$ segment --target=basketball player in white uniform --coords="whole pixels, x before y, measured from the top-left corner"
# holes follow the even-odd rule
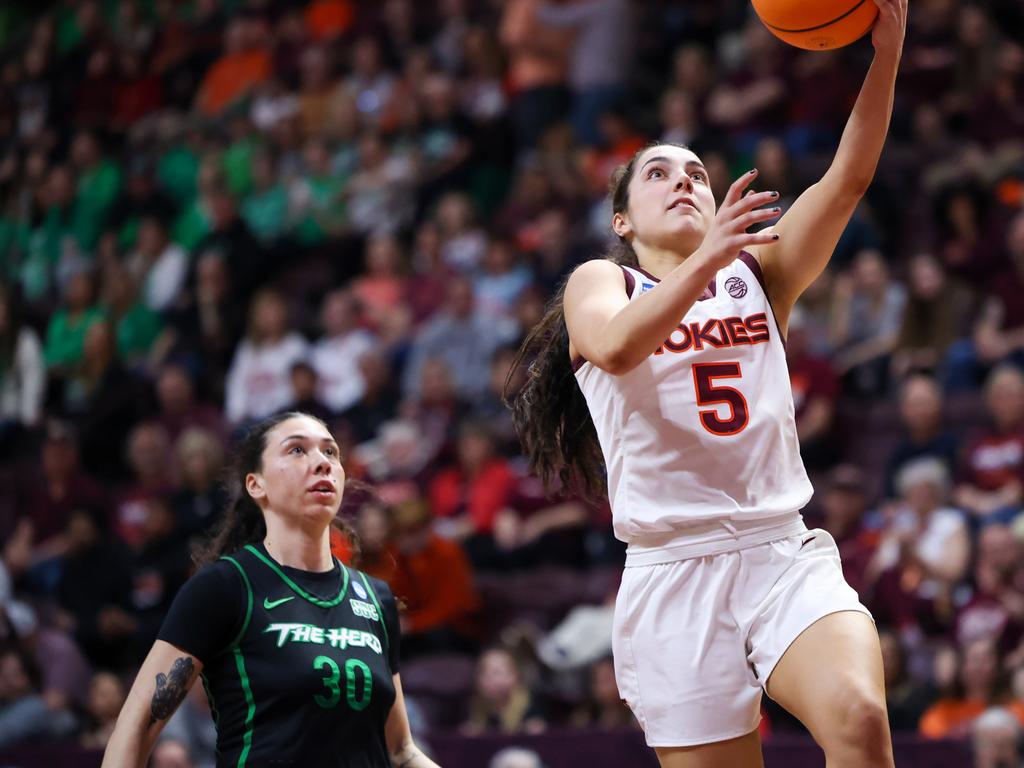
[[[824,749],[829,768],[892,768],[879,641],[872,619],[842,576],[837,547],[826,531],[807,531],[799,512],[813,493],[800,457],[784,349],[787,320],[795,300],[822,270],[874,173],[888,127],[907,14],[906,0],[874,0],[881,13],[871,36],[876,53],[830,169],[773,226],[752,235],[747,228],[778,216],[778,209],[754,210],[778,198],[777,192],[743,193],[756,177],[755,170],[733,183],[717,211],[705,168],[692,150],[662,143],[640,151],[612,182],[613,229],[620,239],[617,253],[580,265],[520,353],[532,358],[528,382],[513,404],[517,424],[532,466],[543,478],[580,479],[592,490],[603,458],[616,535],[628,544],[625,572],[616,605],[614,647],[617,684],[665,768],[743,768],[763,765],[757,730],[762,689],[801,720]]]

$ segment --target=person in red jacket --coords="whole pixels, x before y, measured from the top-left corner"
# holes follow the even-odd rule
[[[508,504],[516,484],[516,476],[506,460],[496,454],[494,437],[487,424],[470,420],[460,426],[456,443],[456,462],[439,470],[429,488],[429,501],[434,516],[446,520],[439,530],[446,537],[466,542],[471,551],[476,544],[468,539],[492,539],[497,515]]]
[[[422,499],[414,498],[389,508],[392,520],[394,571],[387,581],[405,609],[400,613],[403,657],[439,651],[459,650],[471,653],[476,651],[480,599],[473,582],[473,575],[468,558],[458,542],[443,538],[433,531],[428,507]]]

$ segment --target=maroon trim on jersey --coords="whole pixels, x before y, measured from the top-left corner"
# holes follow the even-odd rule
[[[741,251],[738,257],[748,268],[754,276],[761,287],[768,305],[775,325],[785,351],[787,345],[786,336],[782,333],[766,287],[762,269],[760,264],[756,258],[750,253],[746,251]]]
[[[756,258],[750,253],[746,251],[741,251],[738,257],[748,268],[754,275],[767,297],[767,291],[761,267]]]
[[[626,297],[630,299],[635,288],[635,278],[629,270],[620,264],[624,276],[625,284]]]
[[[631,299],[635,286],[635,278],[627,268],[622,265],[619,265],[623,273],[626,293],[627,297]],[[578,371],[586,361],[582,356],[578,356],[571,361],[574,373]]]
[[[702,301],[713,298],[717,295],[717,277],[713,277],[697,300]],[[660,282],[660,280],[642,268],[638,266],[632,268],[635,269],[648,278],[656,282]]]

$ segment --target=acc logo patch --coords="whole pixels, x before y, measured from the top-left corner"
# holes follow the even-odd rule
[[[350,604],[355,615],[372,620],[380,621],[379,615],[375,606],[370,604],[353,598],[354,599],[350,599]]]
[[[725,287],[730,296],[738,299],[743,297],[747,294],[748,290],[746,283],[739,277],[734,276],[729,278],[725,282]]]

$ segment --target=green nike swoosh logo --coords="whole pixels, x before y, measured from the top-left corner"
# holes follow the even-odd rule
[[[294,595],[276,600],[272,601],[266,598],[264,600],[263,605],[266,610],[270,610],[284,603],[294,599]]]

